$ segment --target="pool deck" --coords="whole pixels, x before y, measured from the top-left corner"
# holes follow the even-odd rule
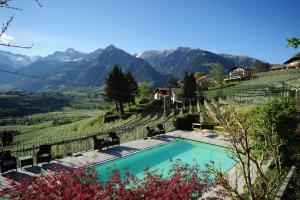
[[[97,164],[132,154],[151,148],[155,147],[183,138],[221,146],[227,146],[228,142],[225,137],[221,135],[217,135],[211,132],[205,130],[201,132],[189,131],[181,131],[178,130],[167,133],[166,135],[162,135],[149,139],[143,139],[122,143],[121,145],[106,149],[100,152],[96,150],[96,151],[83,152],[78,154],[75,156],[70,156],[59,160],[61,163],[71,167],[79,167]]]
[[[4,176],[0,176],[0,189],[3,188],[9,187],[8,176],[12,179],[17,182],[29,176],[37,176],[43,173],[51,172],[60,168],[68,168],[72,169],[82,167],[86,167],[97,164],[112,160],[152,148],[175,141],[181,138],[188,139],[192,140],[225,147],[229,145],[229,141],[225,136],[216,134],[214,132],[207,130],[197,131],[186,131],[176,130],[168,133],[164,135],[160,135],[153,138],[143,139],[121,143],[121,145],[105,149],[101,151],[95,150],[84,152],[79,152],[70,156],[60,159],[54,160],[49,164],[37,165],[32,167],[20,169],[19,168],[17,172],[13,171],[7,172]],[[244,183],[243,178],[241,177],[239,168],[236,165],[227,172],[230,182],[233,186],[237,184],[238,191],[242,192],[243,187]],[[213,195],[211,192],[209,195]]]
[[[72,168],[85,167],[115,159],[142,151],[151,148],[155,147],[184,138],[216,145],[226,146],[226,140],[223,136],[219,136],[211,132],[204,130],[200,132],[188,131],[181,131],[177,130],[175,131],[169,132],[165,135],[160,135],[153,138],[136,140],[123,143],[122,142],[120,146],[116,146],[102,150],[103,151],[92,150],[85,152],[79,152],[70,156],[60,159],[53,160],[50,164],[40,164],[28,167],[21,169],[19,167],[17,171],[10,171],[6,173],[2,176],[0,176],[0,190],[4,188],[10,187],[9,179],[19,182],[23,179],[32,176],[37,176],[41,174],[49,172],[54,171],[60,168]]]

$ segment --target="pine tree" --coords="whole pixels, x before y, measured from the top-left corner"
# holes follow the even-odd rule
[[[112,70],[106,79],[105,83],[105,87],[104,89],[107,100],[111,101],[115,101],[117,111],[121,113],[122,114],[124,114],[124,110],[123,103],[127,101],[127,100],[130,95],[128,92],[128,86],[126,78],[123,73],[121,69],[117,66],[114,66]]]
[[[129,95],[130,94],[129,98],[129,102],[131,102],[134,106],[135,102],[135,96],[138,95],[139,91],[138,83],[136,81],[133,76],[131,72],[129,72],[131,71],[127,72],[125,76],[127,81],[128,91]]]

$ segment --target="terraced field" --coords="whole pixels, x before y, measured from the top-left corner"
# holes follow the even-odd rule
[[[223,99],[223,103],[238,104],[238,105],[263,103],[269,99],[278,96],[284,96],[288,95],[287,91],[294,93],[293,95],[299,98],[300,82],[300,69],[287,69],[289,70],[273,71],[255,74],[251,80],[243,81],[232,86],[227,87],[220,89],[210,90],[203,93],[209,99],[219,98]],[[298,90],[298,94],[296,96],[296,90]]]

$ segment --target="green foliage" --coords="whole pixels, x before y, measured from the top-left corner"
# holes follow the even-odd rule
[[[211,89],[207,91],[203,91],[203,95],[208,99],[212,99],[216,94],[217,90],[221,90],[223,95],[229,100],[235,102],[239,100],[238,104],[247,100],[251,102],[255,101],[255,103],[261,103],[266,101],[271,95],[273,97],[281,94],[276,93],[272,93],[272,88],[278,91],[282,89],[283,84],[281,83],[283,82],[290,87],[300,87],[300,69],[287,69],[289,70],[272,71],[257,73],[253,74],[252,79],[240,82],[240,83],[228,85],[220,89]]]
[[[139,89],[140,93],[139,91],[139,96],[141,99],[145,99],[152,100],[153,98],[153,94],[151,89],[148,83],[146,82],[140,82],[138,85]]]
[[[2,144],[3,146],[7,146],[12,145],[13,141],[14,135],[20,134],[19,131],[13,130],[4,130],[0,132],[1,140],[2,140]]]
[[[133,94],[132,95],[131,97],[130,95],[129,102],[133,102],[131,103],[135,104],[135,95],[136,97],[139,93],[139,89],[138,84],[134,78],[131,72],[129,72],[131,71],[127,72],[125,76],[127,81],[128,91],[129,94]]]
[[[36,115],[40,113],[47,113],[55,111],[69,110],[73,110],[86,109],[94,110],[101,109],[107,109],[108,105],[99,94],[99,88],[85,88],[84,90],[78,89],[70,90],[58,93],[43,92],[29,93],[14,92],[10,92],[0,93],[0,115],[2,119],[7,118],[22,117],[30,115]],[[35,119],[27,119],[25,124],[31,124],[45,119]],[[44,117],[48,119],[48,116]],[[43,114],[39,115],[42,116]]]
[[[174,123],[175,127],[180,130],[192,130],[192,123],[199,123],[199,115],[197,114],[187,114],[181,117],[177,117]]]
[[[128,101],[134,95],[129,93],[128,85],[127,80],[122,71],[118,66],[114,66],[112,70],[109,74],[107,78],[106,77],[104,92],[105,90],[105,95],[108,101],[115,101],[116,103],[117,111],[120,111],[121,114],[125,114],[124,113],[123,103]]]
[[[174,76],[172,74],[168,79],[166,85],[166,87],[172,88],[176,88],[179,87],[178,79]]]
[[[298,47],[300,44],[300,38],[292,37],[294,38],[287,39],[287,48],[289,46],[294,48],[298,48]]]
[[[194,75],[197,80],[199,78],[206,75],[206,73],[202,72],[195,72],[195,74]]]
[[[197,90],[195,75],[194,77],[194,73],[189,74],[186,72],[184,77],[183,84],[183,97],[187,99],[191,99],[195,97],[196,95],[196,88]]]
[[[263,181],[261,177],[257,177],[256,181],[255,179],[254,189],[257,199],[262,199],[273,200],[275,197],[277,191],[281,185],[285,178],[288,172],[286,171],[288,170],[284,170],[284,173],[281,173],[273,167],[275,166],[270,166],[269,170],[265,174],[269,181],[267,184],[265,181]]]
[[[257,108],[249,115],[249,119],[253,124],[256,128],[253,132],[253,140],[257,143],[258,152],[262,148],[270,148],[265,146],[265,140],[266,134],[270,137],[275,138],[277,142],[282,143],[278,148],[284,162],[282,163],[287,164],[291,161],[291,157],[293,153],[295,137],[296,137],[295,132],[297,128],[298,120],[298,116],[297,112],[295,108],[295,101],[290,98],[277,98],[268,102],[264,105]]]
[[[224,83],[224,69],[222,65],[220,64],[215,64],[213,67],[213,73],[215,77],[215,82],[218,87],[222,87]]]
[[[132,113],[116,114],[109,114],[107,113],[104,117],[104,122],[106,123],[111,122],[122,119],[123,120],[128,119],[132,114]]]
[[[66,124],[69,124],[80,120],[84,118],[79,117],[71,118],[58,117],[60,118],[54,118],[52,122],[53,127],[54,126],[58,126]]]
[[[71,101],[68,97],[64,96],[59,96],[48,93],[37,93],[33,94],[26,94],[14,95],[8,94],[0,95],[0,104],[1,106],[0,111],[1,117],[22,116],[34,114],[38,113],[49,112],[54,110],[58,110],[66,106],[69,106]]]

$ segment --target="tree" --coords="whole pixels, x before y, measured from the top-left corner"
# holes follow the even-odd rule
[[[13,142],[13,132],[15,131],[9,131],[3,130],[1,134],[2,143],[4,147],[7,146],[11,145]]]
[[[178,88],[179,86],[178,80],[175,76],[171,75],[171,77],[170,75],[167,81],[166,86],[166,87],[171,88]]]
[[[203,72],[196,72],[194,75],[196,79],[200,78],[201,77],[207,75]]]
[[[251,199],[268,199],[273,198],[277,191],[279,185],[284,174],[281,170],[281,166],[290,165],[292,157],[298,152],[294,152],[297,145],[295,131],[297,127],[297,112],[294,106],[295,102],[289,98],[282,99],[274,99],[263,105],[244,111],[229,106],[224,112],[219,112],[225,127],[229,133],[228,138],[230,142],[228,149],[232,154],[232,158],[237,162],[243,178],[246,184],[245,186]],[[275,168],[269,173],[264,174],[262,168],[263,164],[270,160],[272,157],[275,162]],[[221,185],[234,196],[238,194],[236,188],[229,184],[228,180],[221,180]],[[254,184],[254,172],[260,175]],[[219,173],[212,170],[215,174]],[[226,177],[223,174],[221,178]]]
[[[128,91],[131,95],[129,99],[129,103],[130,102],[133,104],[135,104],[135,96],[138,95],[139,91],[138,83],[136,81],[133,76],[131,72],[129,72],[131,71],[127,72],[125,76],[127,81]]]
[[[281,172],[281,165],[291,163],[293,155],[294,147],[298,145],[294,142],[297,141],[295,133],[297,128],[298,120],[297,116],[297,111],[295,108],[295,101],[290,98],[277,98],[268,102],[264,105],[257,108],[252,112],[249,118],[255,126],[253,126],[254,129],[253,134],[253,138],[256,144],[256,150],[261,153],[264,156],[273,156],[277,167]]]
[[[146,82],[142,82],[138,84],[139,90],[139,97],[142,99],[152,100],[153,98],[153,94],[151,89],[148,83]]]
[[[216,64],[214,64],[213,69],[213,73],[215,77],[215,82],[218,87],[222,87],[224,83],[224,69],[222,65],[218,63]]]
[[[256,194],[255,189],[254,182],[253,184],[254,178],[253,169],[251,168],[256,168],[257,172],[262,178],[265,183],[269,181],[263,172],[261,164],[258,160],[254,153],[254,145],[251,140],[250,133],[251,124],[247,119],[247,117],[243,115],[237,110],[231,107],[229,107],[222,115],[224,119],[225,123],[224,125],[226,129],[229,133],[228,138],[230,142],[228,149],[231,153],[233,159],[237,162],[238,168],[241,172],[243,178],[245,182],[246,189],[249,194],[250,199],[253,200],[259,199]],[[236,194],[237,188],[231,188],[230,190]]]
[[[196,80],[194,76],[194,73],[190,73],[189,75],[186,71],[184,78],[183,83],[183,97],[187,99],[188,99],[192,100],[191,99],[195,98],[196,94],[196,90],[197,88],[196,84]]]
[[[16,45],[10,43],[9,36],[6,35],[6,33],[8,30],[10,26],[13,21],[14,17],[12,15],[4,24],[3,22],[2,28],[0,31],[0,46],[13,47],[17,48],[21,48],[30,49],[33,45],[28,46],[24,46]],[[21,11],[23,11],[23,9],[17,7],[11,6],[11,4],[12,0],[0,0],[0,8],[11,9]],[[41,2],[40,4],[39,0],[33,0],[41,7],[42,7]]]
[[[104,89],[107,100],[111,101],[115,101],[116,108],[119,113],[124,114],[124,108],[123,103],[127,101],[132,96],[128,91],[128,86],[126,78],[123,73],[121,69],[116,65],[115,65],[112,70],[109,74],[105,81],[105,87]]]
[[[97,200],[108,199],[125,200],[156,199],[172,200],[173,199],[201,199],[202,196],[213,191],[213,189],[216,185],[207,178],[208,174],[204,171],[200,169],[199,165],[193,166],[179,162],[174,162],[168,172],[168,178],[165,178],[162,172],[156,171],[145,171],[145,178],[138,178],[128,173],[123,181],[119,171],[114,171],[111,179],[107,182],[103,183],[95,171],[86,170],[82,168],[73,170],[61,169],[30,178],[21,179],[20,183],[12,182],[13,187],[8,188],[0,191],[0,198],[18,199],[23,200],[47,199],[51,200],[62,199],[92,199]],[[211,200],[221,199],[218,196],[209,198]],[[222,196],[222,193],[216,194]]]
[[[294,48],[298,48],[300,44],[300,38],[294,37],[293,38],[287,39],[287,48],[289,46]]]

